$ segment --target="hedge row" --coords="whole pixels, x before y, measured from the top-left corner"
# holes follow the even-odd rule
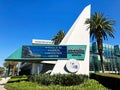
[[[114,90],[119,90],[120,88],[120,75],[111,74],[101,73],[95,73],[97,74],[94,73],[92,74],[90,74],[90,78],[94,79],[98,81],[106,87],[111,89]]]
[[[36,82],[43,85],[60,85],[65,86],[78,85],[82,83],[83,82],[88,79],[88,76],[84,75],[80,75],[70,74],[63,74],[51,75],[53,76],[46,74],[42,74],[38,75],[33,75],[28,77],[28,81],[29,80],[33,82]]]
[[[21,75],[23,76],[14,76],[10,78],[12,79],[8,79],[10,80],[6,83],[10,83],[23,81],[28,81],[28,77],[25,75]]]
[[[11,79],[16,78],[27,78],[27,76],[25,75],[21,75],[19,76],[12,76]]]

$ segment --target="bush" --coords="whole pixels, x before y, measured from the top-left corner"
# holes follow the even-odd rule
[[[52,77],[50,75],[46,74],[40,74],[42,75],[38,75],[37,82],[44,85],[50,85],[52,82]]]
[[[88,77],[84,75],[80,75],[70,74],[65,74],[61,75],[60,74],[56,75],[53,75],[53,84],[57,85],[57,84],[65,86],[78,85],[86,80]]]
[[[46,74],[41,74],[37,75],[34,75],[28,76],[28,80],[34,82],[36,82],[40,84],[46,85],[50,85],[52,81],[51,79],[52,79],[50,75]]]
[[[27,78],[27,76],[26,75],[23,75],[19,76],[13,76],[10,78]]]
[[[88,76],[84,75],[69,74],[59,74],[51,76],[47,74],[41,74],[39,75],[33,75],[28,77],[29,80],[33,82],[36,82],[40,84],[47,85],[51,85],[49,84],[54,85],[61,85],[65,86],[78,85],[88,79]]]
[[[23,81],[28,81],[28,79],[26,75],[22,75],[24,76],[14,76],[10,78],[12,79],[9,79],[7,83],[10,83]]]

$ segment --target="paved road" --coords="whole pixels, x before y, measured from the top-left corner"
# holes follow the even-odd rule
[[[0,90],[6,90],[4,87],[4,86],[10,78],[11,77],[6,77],[8,78],[2,78],[2,80],[0,82]]]

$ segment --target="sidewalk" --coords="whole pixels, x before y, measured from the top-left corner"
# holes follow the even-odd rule
[[[7,79],[3,78],[2,79],[0,82],[0,90],[6,90],[4,87],[4,86],[10,78],[10,77],[5,78]]]

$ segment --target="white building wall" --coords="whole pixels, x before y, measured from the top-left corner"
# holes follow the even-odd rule
[[[89,75],[89,44],[90,42],[89,37],[90,39],[89,34],[88,25],[85,24],[85,22],[89,17],[90,19],[90,5],[88,5],[82,12],[78,18],[77,18],[75,22],[70,29],[60,44],[61,45],[87,45],[85,56],[85,59],[84,60],[80,60],[78,61],[80,66],[80,68],[76,74],[84,74]],[[50,74],[57,74],[59,73],[64,74],[68,73],[65,69],[65,65],[68,60],[58,60],[54,68],[53,69],[52,73]]]
[[[32,70],[31,74],[39,74],[42,70],[43,68],[43,64],[32,63]]]

